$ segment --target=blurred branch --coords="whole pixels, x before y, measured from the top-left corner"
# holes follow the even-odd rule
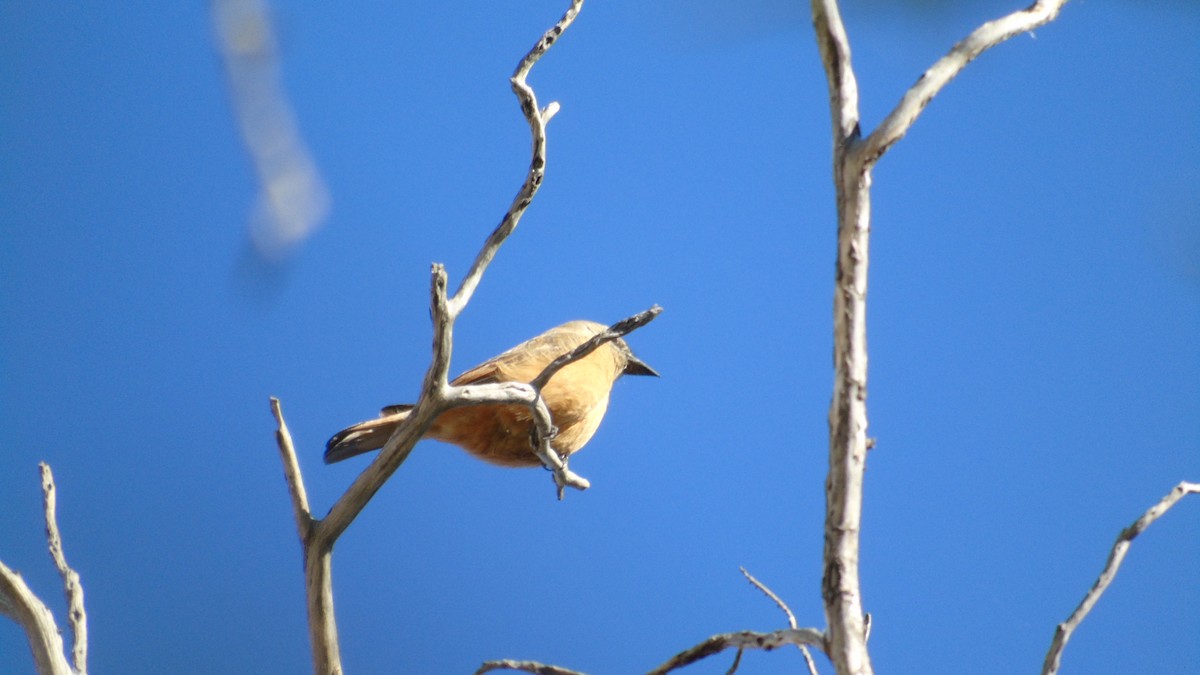
[[[5,614],[21,626],[26,635],[38,673],[45,675],[82,675],[86,674],[87,648],[87,629],[82,587],[78,574],[66,563],[56,517],[56,490],[51,470],[47,464],[40,463],[47,540],[50,554],[64,582],[64,591],[68,604],[68,620],[74,637],[73,656],[74,668],[67,660],[64,649],[64,643],[51,611],[28,587],[19,574],[0,562],[0,613]]]
[[[757,588],[780,608],[788,619],[789,627],[794,630],[798,629],[798,624],[794,614],[788,605],[779,598],[774,592],[748,572],[743,566],[738,568],[749,582]],[[806,645],[797,645],[805,660],[808,669],[811,675],[818,675],[817,667]]]
[[[1200,493],[1200,483],[1181,482],[1158,503],[1149,509],[1131,525],[1120,532],[1101,573],[1080,604],[1065,622],[1058,625],[1049,651],[1043,665],[1042,675],[1052,675],[1058,672],[1063,651],[1069,639],[1113,581],[1127,553],[1133,539],[1142,533],[1154,522],[1188,494]]]
[[[830,443],[822,591],[828,623],[828,653],[838,674],[869,675],[873,672],[867,647],[859,574],[859,543],[862,515],[863,479],[868,448],[866,302],[869,263],[871,170],[878,159],[906,132],[926,105],[963,67],[983,51],[1011,37],[1051,21],[1066,0],[1039,0],[1027,9],[981,26],[930,68],[905,95],[895,110],[864,140],[860,135],[857,82],[852,68],[849,42],[836,0],[810,0],[815,34],[828,82],[833,136],[833,168],[838,217],[834,305],[834,390],[829,413]]]
[[[316,230],[329,212],[330,195],[315,162],[300,133],[295,114],[284,92],[279,64],[278,49],[267,0],[213,0],[211,8],[218,48],[229,83],[231,102],[242,138],[259,181],[260,193],[250,224],[251,239],[257,254],[270,261],[282,259]]]
[[[537,675],[584,675],[584,673],[552,665],[531,661],[501,660],[484,662],[474,674],[479,675],[496,670],[510,670],[528,672]]]

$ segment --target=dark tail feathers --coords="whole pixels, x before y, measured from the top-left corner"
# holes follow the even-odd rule
[[[330,464],[382,448],[401,422],[407,417],[410,406],[390,406],[384,409],[382,417],[356,424],[339,432],[328,440],[323,462]]]

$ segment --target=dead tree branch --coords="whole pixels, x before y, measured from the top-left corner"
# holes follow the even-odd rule
[[[1200,483],[1181,482],[1170,493],[1140,516],[1134,523],[1120,532],[1110,552],[1104,567],[1096,581],[1075,610],[1066,621],[1058,625],[1049,651],[1043,665],[1042,675],[1052,675],[1058,672],[1063,651],[1070,638],[1113,581],[1128,551],[1133,539],[1142,533],[1154,522],[1188,494],[1200,493]]]
[[[40,464],[47,541],[50,555],[64,582],[64,592],[68,605],[68,620],[73,636],[72,665],[66,658],[63,641],[52,613],[25,583],[20,574],[0,562],[0,611],[20,625],[25,632],[38,672],[44,675],[85,675],[87,656],[87,621],[83,599],[83,591],[79,576],[67,563],[63,551],[56,513],[56,489],[50,467],[44,463]]]
[[[869,675],[873,672],[866,643],[858,563],[863,481],[868,446],[866,401],[867,383],[866,301],[869,259],[871,169],[888,148],[904,135],[928,102],[968,63],[979,54],[1013,36],[1052,21],[1066,0],[1040,0],[1024,10],[985,24],[965,38],[923,75],[873,134],[861,140],[857,84],[851,61],[849,42],[836,0],[811,0],[816,38],[828,81],[833,141],[833,169],[838,218],[834,305],[834,388],[829,414],[830,444],[822,592],[828,624],[829,655],[838,674]]]

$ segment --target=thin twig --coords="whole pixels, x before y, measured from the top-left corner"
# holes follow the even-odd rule
[[[74,670],[80,674],[86,673],[88,641],[87,620],[84,604],[84,592],[78,573],[68,565],[64,553],[56,515],[56,489],[51,469],[47,463],[41,462],[39,466],[42,484],[46,534],[50,555],[64,583],[64,593],[68,606],[68,620],[73,636],[72,658]]]
[[[479,675],[496,670],[512,670],[528,672],[537,675],[586,675],[578,671],[533,661],[506,660],[485,661],[474,674]]]
[[[553,376],[564,367],[585,357],[602,345],[622,337],[649,323],[662,312],[662,308],[654,304],[651,308],[614,324],[577,347],[571,352],[560,356],[546,366],[538,376],[530,382],[531,386],[540,391]]]
[[[1159,502],[1146,511],[1132,524],[1120,532],[1109,554],[1106,564],[1096,581],[1075,610],[1066,621],[1058,625],[1049,651],[1044,662],[1042,674],[1051,675],[1058,672],[1063,651],[1069,639],[1113,581],[1127,553],[1132,541],[1185,496],[1189,494],[1200,493],[1200,483],[1191,483],[1184,481],[1175,487]]]
[[[786,645],[805,644],[824,649],[824,634],[812,628],[782,630],[769,633],[745,631],[715,635],[695,646],[676,655],[650,672],[649,675],[661,675],[696,662],[730,648],[772,650]]]
[[[767,586],[758,580],[743,567],[738,568],[749,582],[757,588],[776,604],[786,615],[790,628],[797,629],[798,625],[795,615],[787,604]],[[811,675],[818,675],[817,667],[806,645],[797,645],[802,654]]]

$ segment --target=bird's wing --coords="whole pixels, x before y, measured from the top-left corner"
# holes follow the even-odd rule
[[[477,384],[503,382],[530,382],[551,362],[586,341],[594,332],[568,325],[559,327],[529,340],[461,374],[452,383],[456,385]]]

